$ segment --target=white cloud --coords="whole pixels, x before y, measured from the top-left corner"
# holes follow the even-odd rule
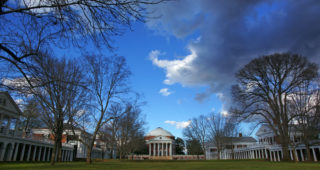
[[[161,90],[158,92],[164,96],[168,96],[172,94],[172,92],[170,92],[168,88],[161,88],[163,89],[159,89]]]
[[[153,64],[161,68],[165,69],[166,73],[166,78],[163,83],[170,85],[176,83],[180,83],[183,85],[194,85],[195,83],[193,79],[188,77],[193,77],[198,73],[193,66],[192,63],[197,57],[195,51],[190,48],[188,49],[191,51],[191,55],[186,56],[182,59],[168,60],[163,59],[159,59],[159,55],[163,55],[164,54],[157,50],[154,50],[149,53],[149,57]]]
[[[176,128],[180,129],[188,127],[190,125],[191,121],[182,121],[180,122],[167,120],[163,123],[174,125],[176,126]]]
[[[231,106],[231,100],[230,87],[237,82],[234,76],[237,71],[254,58],[278,52],[288,52],[297,53],[307,57],[312,61],[320,64],[320,48],[318,48],[320,43],[320,36],[315,36],[320,34],[320,22],[318,22],[318,17],[320,13],[320,7],[318,1],[291,1],[288,4],[286,0],[244,1],[232,0],[227,2],[223,1],[201,0],[202,1],[187,0],[182,1],[175,1],[162,4],[155,9],[157,15],[162,17],[157,20],[153,20],[148,24],[149,28],[166,32],[169,36],[173,36],[190,40],[188,36],[196,34],[201,37],[193,41],[189,41],[187,47],[190,53],[177,59],[160,59],[161,52],[156,50],[150,52],[149,56],[153,64],[165,71],[166,77],[163,83],[168,84],[180,83],[183,86],[206,86],[209,88],[194,98],[199,101],[203,101],[207,99],[214,93],[221,93],[217,95],[225,104],[225,111]],[[249,91],[255,85],[253,84],[248,87]],[[305,25],[314,25],[311,27],[305,27]]]
[[[223,110],[222,109],[221,114],[226,117],[226,115],[227,117],[229,113],[225,110]]]

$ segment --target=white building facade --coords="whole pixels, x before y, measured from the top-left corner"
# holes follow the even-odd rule
[[[74,149],[74,157],[76,158],[85,159],[87,156],[87,146],[89,143],[92,136],[91,134],[77,128],[73,130],[66,128],[63,132],[62,138],[62,142],[63,144],[67,144],[73,147]],[[97,138],[94,144],[94,146],[91,153],[91,158],[110,158],[110,151],[108,151],[104,142],[98,139],[99,137],[98,135]],[[32,130],[32,134],[33,138],[37,138],[43,140],[52,140],[54,139],[50,139],[51,133],[50,129],[46,128],[33,128]]]
[[[280,141],[269,127],[265,125],[262,125],[257,132],[256,135],[258,137],[258,141],[254,142],[251,140],[246,140],[246,142],[241,141],[241,137],[239,137],[237,141],[236,138],[233,143],[235,145],[231,148],[224,148],[221,153],[217,153],[216,147],[209,145],[206,154],[207,158],[212,159],[217,159],[216,154],[220,154],[220,159],[264,159],[272,161],[282,161],[283,155],[282,148],[280,144]],[[297,140],[300,134],[292,133],[290,137],[292,141],[296,141],[295,147],[289,147],[289,151],[291,160],[294,160],[294,154],[296,155],[299,161],[305,161],[307,158],[306,147]],[[313,141],[314,145],[310,146],[310,150],[311,156],[312,161],[319,161],[320,157],[320,139],[314,142]],[[241,145],[243,147],[236,147]]]
[[[20,120],[21,112],[19,108],[11,97],[8,92],[0,92],[0,161],[50,161],[53,148],[53,142],[48,140],[36,140],[27,136],[22,137],[22,132],[20,128]],[[62,147],[62,161],[73,161],[73,146],[65,144]]]
[[[174,156],[175,144],[175,137],[169,132],[160,127],[157,128],[151,131],[145,136],[145,140],[148,146],[149,155],[149,159],[172,159],[173,154]]]

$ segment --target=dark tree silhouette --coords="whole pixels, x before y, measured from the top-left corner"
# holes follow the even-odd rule
[[[295,93],[300,85],[301,85],[306,81],[314,80],[317,76],[318,69],[316,64],[309,62],[306,57],[286,53],[282,54],[275,54],[267,56],[264,56],[254,59],[236,73],[237,85],[233,86],[232,90],[234,102],[234,106],[232,110],[232,113],[245,119],[251,121],[259,121],[259,123],[265,123],[269,125],[273,131],[280,139],[280,143],[282,147],[284,160],[289,160],[288,146],[290,141],[289,130],[289,125],[292,120],[293,122],[294,117],[290,116],[288,105],[290,100],[289,96]]]
[[[133,22],[139,21],[144,22],[146,18],[151,18],[146,8],[150,5],[156,5],[166,0],[154,0],[150,1],[138,0],[45,0],[14,0],[16,1],[0,0],[0,30],[1,34],[0,39],[0,61],[10,65],[11,66],[25,78],[32,87],[33,85],[28,76],[29,67],[33,65],[29,58],[39,55],[39,52],[52,51],[52,47],[57,48],[86,47],[88,42],[92,42],[97,47],[106,47],[111,50],[115,49],[112,42],[112,37],[120,35],[127,29],[130,29]]]
[[[184,140],[178,137],[175,139],[175,154],[180,155],[184,155],[184,151],[185,145]]]

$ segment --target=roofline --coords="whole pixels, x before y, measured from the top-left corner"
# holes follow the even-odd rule
[[[18,110],[19,114],[19,116],[22,116],[22,113],[20,109],[16,103],[8,92],[9,91],[0,91],[0,95],[1,93],[6,95],[13,104],[16,109]]]

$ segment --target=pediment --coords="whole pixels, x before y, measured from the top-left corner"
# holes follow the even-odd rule
[[[265,134],[271,133],[273,131],[266,125],[262,125],[256,133],[256,136],[259,136]]]
[[[13,117],[17,117],[21,115],[21,112],[19,108],[12,98],[9,94],[8,92],[0,92],[0,109],[3,114],[9,115]]]

